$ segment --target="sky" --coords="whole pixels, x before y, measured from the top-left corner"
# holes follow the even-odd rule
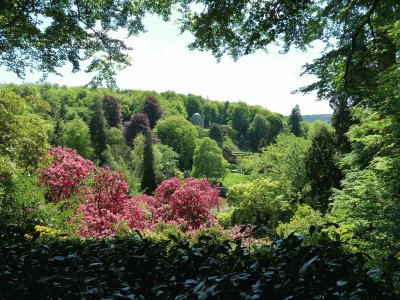
[[[268,53],[261,51],[241,58],[235,62],[230,57],[224,56],[219,64],[210,52],[191,51],[186,48],[193,37],[188,33],[180,34],[177,26],[172,23],[166,23],[156,17],[146,17],[145,22],[147,32],[136,37],[131,37],[125,41],[133,50],[129,52],[133,65],[119,72],[116,78],[118,88],[127,89],[154,90],[158,92],[170,90],[184,94],[195,94],[214,100],[235,102],[242,101],[252,105],[260,105],[274,112],[289,115],[293,107],[298,104],[303,115],[314,114],[324,114],[333,112],[326,101],[315,101],[316,97],[315,92],[306,95],[290,93],[295,89],[314,82],[315,78],[307,76],[300,76],[301,66],[315,58],[319,57],[322,47],[317,46],[305,53],[297,50],[292,50],[287,54],[279,54],[278,47],[270,47]],[[64,76],[49,75],[47,82],[70,86],[76,86],[83,85],[89,82],[92,75],[83,72],[71,73],[72,67],[67,65],[58,70]],[[0,83],[12,83],[35,82],[41,78],[38,74],[28,74],[23,82],[17,76],[0,68]],[[124,30],[113,34],[119,38],[127,38]]]

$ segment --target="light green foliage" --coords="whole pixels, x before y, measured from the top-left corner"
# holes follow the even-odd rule
[[[303,121],[302,123],[307,123],[307,131],[305,137],[306,135],[307,139],[312,140],[318,132],[319,133],[323,128],[326,130],[330,133],[335,134],[335,129],[329,124],[325,122],[320,120],[317,120],[312,123],[307,122]]]
[[[46,222],[45,218],[44,207],[45,202],[44,198],[45,190],[38,187],[36,177],[27,173],[24,170],[18,169],[11,174],[0,174],[0,227],[4,229],[10,226],[21,230],[24,232],[31,231],[35,225]]]
[[[300,137],[297,137],[293,135],[279,134],[276,140],[276,143],[262,149],[262,152],[259,158],[258,170],[264,172],[265,175],[276,180],[289,181],[294,192],[300,192],[303,188],[307,181],[305,168],[304,159],[310,146],[310,142]]]
[[[131,159],[130,155],[131,151],[129,146],[124,143],[119,144],[107,145],[106,149],[103,153],[104,160],[106,165],[110,167],[111,170],[122,173],[124,174],[126,182],[128,183],[129,189],[130,194],[136,194],[140,192],[140,177],[136,176],[135,162]]]
[[[290,186],[284,182],[272,180],[268,178],[260,178],[248,183],[243,183],[230,187],[228,194],[228,204],[236,208],[234,212],[233,212],[231,221],[232,223],[264,225],[268,226],[271,230],[275,230],[279,221],[284,222],[288,221],[292,213],[292,208],[289,202],[291,198]]]
[[[121,130],[115,127],[111,127],[107,132],[107,140],[109,145],[117,145],[122,144],[124,140],[123,135]]]
[[[164,116],[180,115],[186,119],[188,118],[188,115],[184,104],[183,97],[183,96],[172,91],[167,91],[162,93],[161,94],[162,98],[161,96],[159,99],[162,106],[164,110]]]
[[[180,169],[190,169],[192,164],[192,160],[197,139],[197,132],[195,126],[181,116],[172,116],[164,118],[158,121],[155,128],[155,132],[161,140],[161,142],[169,146],[176,152],[179,154],[179,165]]]
[[[140,178],[142,178],[143,172],[143,161],[144,157],[145,141],[145,136],[142,134],[138,134],[135,138],[133,142],[133,149],[134,150],[130,151],[130,156],[131,168],[135,177]]]
[[[238,156],[237,159],[237,171],[243,174],[247,174],[247,175],[251,174],[255,174],[259,173],[257,172],[259,164],[259,156],[261,156],[257,153],[253,153],[248,155],[242,156]]]
[[[36,169],[41,158],[47,152],[47,135],[51,128],[45,121],[36,115],[30,113],[24,101],[13,92],[6,88],[0,88],[0,157],[2,157],[3,163],[8,165],[8,167],[4,165],[0,167],[0,172],[2,168],[11,168],[18,166],[31,171]]]
[[[159,183],[167,179],[174,177],[182,177],[182,173],[178,170],[178,163],[179,155],[170,147],[166,145],[158,143],[154,145],[154,150],[153,148],[154,156],[154,163],[156,179],[156,182]]]
[[[298,205],[294,214],[288,223],[284,223],[280,222],[276,230],[279,235],[283,236],[287,236],[292,233],[300,235],[305,235],[309,233],[310,226],[314,225],[315,226],[320,226],[327,222],[323,217],[320,212],[313,210],[310,206],[306,205]]]
[[[222,212],[217,215],[218,224],[226,228],[230,227],[233,225],[232,222],[232,216],[235,210],[236,209],[232,207]]]
[[[198,178],[202,177],[213,178],[223,178],[227,173],[227,163],[222,155],[222,151],[219,147],[216,141],[213,140],[208,137],[205,137],[199,141],[194,153],[193,162],[193,170],[192,175]]]
[[[199,126],[195,126],[196,132],[197,130],[197,135],[198,139],[201,139],[208,136],[208,134],[209,130],[207,129],[202,128]]]
[[[77,117],[72,120],[66,123],[64,127],[64,136],[65,146],[77,150],[78,154],[88,159],[93,158],[94,150],[91,144],[91,140],[89,131],[89,127],[87,125],[80,117]]]
[[[385,117],[375,110],[359,107],[353,111],[360,120],[360,124],[352,126],[349,133],[349,138],[353,148],[352,152],[344,157],[342,164],[347,168],[345,177],[342,183],[342,190],[335,190],[332,213],[344,227],[348,229],[357,239],[357,243],[364,249],[381,255],[395,252],[400,250],[400,228],[399,191],[400,187],[399,180],[400,160],[398,132],[398,115],[389,115]]]

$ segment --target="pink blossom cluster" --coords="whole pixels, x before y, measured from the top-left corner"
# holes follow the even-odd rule
[[[198,230],[206,226],[218,224],[215,218],[210,212],[211,208],[219,206],[220,202],[218,189],[211,186],[207,179],[195,179],[191,178],[181,181],[177,178],[172,178],[161,183],[157,189],[155,197],[144,195],[128,198],[128,187],[123,174],[112,171],[108,168],[96,168],[91,161],[85,159],[78,155],[75,150],[59,147],[50,150],[49,153],[53,158],[51,166],[43,169],[40,179],[40,185],[49,189],[46,198],[49,202],[57,203],[62,200],[69,202],[74,196],[78,203],[74,206],[67,204],[68,209],[75,209],[75,217],[71,218],[70,222],[78,222],[78,234],[85,237],[109,237],[114,235],[118,227],[123,224],[130,229],[141,229],[153,227],[160,221],[177,226],[185,231],[192,230]]]
[[[129,228],[143,228],[148,225],[145,221],[145,213],[139,207],[139,202],[132,198],[128,198],[128,187],[123,174],[111,171],[109,168],[101,168],[95,167],[91,161],[85,159],[77,154],[76,150],[60,147],[50,149],[49,153],[52,158],[52,165],[43,169],[40,178],[40,185],[48,189],[46,197],[48,202],[58,203],[60,201],[64,201],[68,204],[63,208],[74,209],[76,215],[68,220],[74,223],[79,222],[77,234],[87,237],[102,237],[111,236],[115,234],[116,227],[123,222],[126,222]],[[72,201],[73,197],[77,197],[77,205],[73,206]]]
[[[199,229],[205,225],[214,225],[218,223],[215,218],[211,213],[211,208],[216,207],[218,208],[220,203],[219,192],[217,188],[213,188],[207,179],[198,179],[188,178],[181,182],[178,178],[172,178],[162,182],[156,190],[156,195],[149,207],[152,214],[152,223],[155,224],[161,221],[178,226],[184,231],[188,230]]]
[[[98,168],[94,170],[93,184],[86,187],[83,195],[84,203],[79,206],[78,215],[82,217],[78,232],[82,236],[90,237],[95,236],[100,238],[114,235],[116,228],[121,222],[125,222],[128,228],[143,228],[147,225],[144,219],[144,212],[138,206],[139,203],[134,199],[128,197],[128,187],[123,174],[114,172],[107,168]]]
[[[53,148],[48,152],[52,158],[52,165],[43,169],[39,181],[39,185],[47,189],[46,200],[49,202],[57,203],[61,200],[69,200],[78,193],[83,182],[89,175],[91,171],[95,168],[93,164],[90,160],[85,159],[77,154],[76,150],[60,147]]]

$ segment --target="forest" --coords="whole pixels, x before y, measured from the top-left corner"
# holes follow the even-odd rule
[[[400,295],[400,134],[400,73],[399,69],[400,29],[400,3],[394,0],[338,1],[196,1],[205,8],[199,11],[188,1],[86,1],[44,2],[6,0],[0,11],[0,64],[23,78],[28,70],[48,75],[68,61],[77,72],[84,60],[90,60],[88,71],[97,73],[87,87],[68,87],[48,83],[0,85],[0,298],[149,299],[398,299]],[[316,91],[319,100],[330,102],[334,115],[308,116],[305,121],[297,104],[286,116],[247,103],[212,100],[190,94],[118,89],[115,79],[117,70],[128,64],[125,42],[109,37],[108,32],[124,28],[133,36],[144,30],[142,20],[146,13],[156,14],[167,20],[174,14],[180,14],[179,27],[194,34],[194,41],[189,48],[212,52],[219,59],[225,54],[237,59],[277,42],[286,53],[292,46],[304,50],[315,41],[325,41],[326,47],[320,58],[304,66],[303,72],[317,77],[318,81],[297,91],[305,93]],[[46,28],[40,18],[47,18]]]

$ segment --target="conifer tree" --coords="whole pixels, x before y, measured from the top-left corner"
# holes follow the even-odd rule
[[[154,168],[154,164],[153,143],[151,134],[150,130],[145,133],[145,144],[143,160],[143,174],[141,182],[141,189],[148,195],[150,195],[155,191],[156,187],[156,182]]]
[[[302,120],[302,119],[299,107],[297,104],[292,110],[290,115],[289,118],[289,124],[290,130],[294,135],[298,137],[301,136],[302,132],[301,131],[300,123]]]
[[[322,127],[320,131],[313,138],[311,146],[305,158],[305,165],[307,176],[311,186],[311,198],[307,202],[311,207],[324,213],[328,210],[329,204],[329,199],[331,195],[331,189],[339,187],[341,177],[341,173],[337,165],[337,162],[335,146],[335,138],[334,133],[329,131],[326,127]]]
[[[60,146],[64,145],[63,130],[62,120],[59,118],[57,118],[56,121],[54,128],[52,140],[51,141],[54,146]]]
[[[102,164],[104,163],[102,156],[103,151],[106,149],[108,137],[107,139],[107,128],[106,126],[107,122],[105,118],[103,109],[102,108],[102,101],[98,98],[96,98],[94,103],[92,107],[92,114],[89,125],[90,131],[91,140],[95,150],[96,159]]]

